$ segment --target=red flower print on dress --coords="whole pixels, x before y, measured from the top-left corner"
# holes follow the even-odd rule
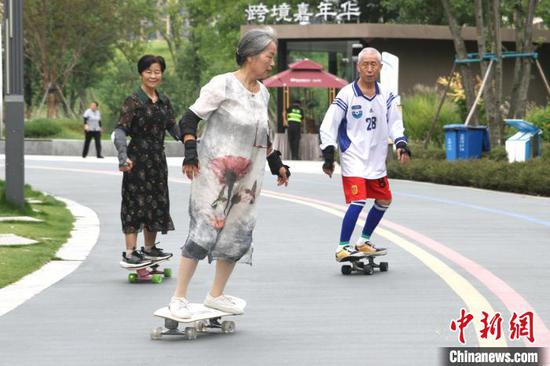
[[[237,156],[228,155],[214,159],[210,162],[209,166],[223,186],[216,200],[211,205],[214,209],[220,203],[226,202],[224,213],[227,215],[233,205],[239,201],[237,197],[232,197],[233,188],[236,182],[248,173],[252,164],[251,160]],[[226,199],[224,193],[226,185],[228,190]]]
[[[245,176],[249,171],[252,163],[251,160],[241,157],[237,156],[227,155],[228,156],[220,157],[215,159],[210,162],[210,168],[215,174],[221,184],[227,184],[228,186],[234,184],[238,180]]]

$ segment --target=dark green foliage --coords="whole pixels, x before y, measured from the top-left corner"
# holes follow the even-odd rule
[[[540,158],[521,163],[508,163],[507,160],[502,160],[502,151],[498,149],[490,155],[494,160],[486,158],[466,161],[455,161],[420,159],[412,159],[408,165],[402,166],[395,160],[388,162],[388,175],[392,178],[431,182],[435,183],[471,187],[535,195],[550,196],[550,165],[548,159]]]
[[[403,118],[407,136],[412,139],[422,141],[425,139],[430,129],[436,112],[440,97],[434,88],[430,88],[422,86],[416,86],[414,95],[404,95],[402,98],[402,108]],[[431,140],[439,144],[443,143],[444,134],[443,127],[446,124],[462,123],[462,119],[457,105],[448,99],[447,99],[443,105],[435,128]]]
[[[36,119],[31,121],[26,122],[24,126],[24,134],[26,138],[40,138],[53,137],[61,132],[62,128],[55,122],[49,119]]]
[[[526,119],[527,121],[532,123],[538,127],[543,130],[542,139],[546,141],[550,142],[550,105],[546,105],[545,107],[533,106],[535,107],[530,108],[527,114]]]

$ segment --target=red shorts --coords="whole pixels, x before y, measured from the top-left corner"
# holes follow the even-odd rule
[[[343,181],[343,186],[346,202],[349,203],[352,201],[363,200],[370,198],[384,200],[392,200],[392,195],[387,177],[376,179],[367,179],[360,177],[342,177]]]

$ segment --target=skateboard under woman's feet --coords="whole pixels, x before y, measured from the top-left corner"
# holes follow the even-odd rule
[[[153,315],[164,319],[164,327],[158,327],[153,329],[150,334],[152,340],[159,340],[165,335],[177,335],[184,336],[189,340],[193,340],[197,338],[198,334],[208,333],[211,329],[218,329],[223,333],[231,333],[235,332],[235,322],[230,320],[222,320],[223,317],[241,315],[226,312],[207,307],[205,305],[197,303],[189,303],[188,307],[191,313],[191,318],[178,318],[173,316],[168,307],[164,307],[155,311]],[[239,299],[239,305],[243,310],[246,305],[245,300]],[[180,324],[184,324],[184,330],[178,328]]]
[[[133,283],[150,281],[156,284],[162,283],[164,278],[169,278],[172,276],[172,272],[171,268],[165,268],[162,270],[158,269],[161,262],[168,261],[171,257],[155,260],[150,260],[143,264],[129,267],[125,262],[121,262],[121,267],[132,272],[128,274],[128,282]]]

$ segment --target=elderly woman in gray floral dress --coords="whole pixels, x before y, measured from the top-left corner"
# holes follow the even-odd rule
[[[256,204],[261,188],[266,158],[273,174],[277,176],[279,185],[287,185],[290,173],[287,166],[283,165],[278,152],[271,151],[268,135],[268,108],[269,92],[258,80],[266,77],[272,69],[278,42],[271,31],[255,29],[246,33],[240,41],[236,56],[240,68],[236,71],[216,76],[201,89],[199,97],[182,118],[179,126],[185,145],[185,156],[183,171],[192,182],[189,208],[190,226],[188,237],[182,248],[177,287],[168,307],[172,314],[180,318],[187,318],[191,316],[186,296],[188,285],[200,259],[216,260],[216,272],[213,284],[204,301],[204,306],[237,314],[243,313],[245,301],[225,294],[224,289],[237,261],[249,262],[251,258],[252,236],[256,218]],[[206,128],[199,145],[196,141],[196,126],[201,119],[206,121]]]
[[[145,55],[138,62],[138,70],[143,84],[125,100],[119,121],[115,131],[115,145],[118,151],[119,163],[119,170],[123,172],[121,213],[122,229],[125,235],[126,249],[122,256],[121,266],[129,268],[140,267],[156,259],[168,258],[173,256],[155,245],[157,232],[165,233],[175,229],[169,212],[170,206],[167,180],[168,174],[166,159],[164,151],[164,139],[166,130],[178,141],[180,134],[169,98],[156,90],[165,69],[165,61],[161,56]],[[144,233],[144,246],[139,252],[136,248],[137,235],[142,229]],[[126,140],[128,135],[132,138],[127,147]]]

